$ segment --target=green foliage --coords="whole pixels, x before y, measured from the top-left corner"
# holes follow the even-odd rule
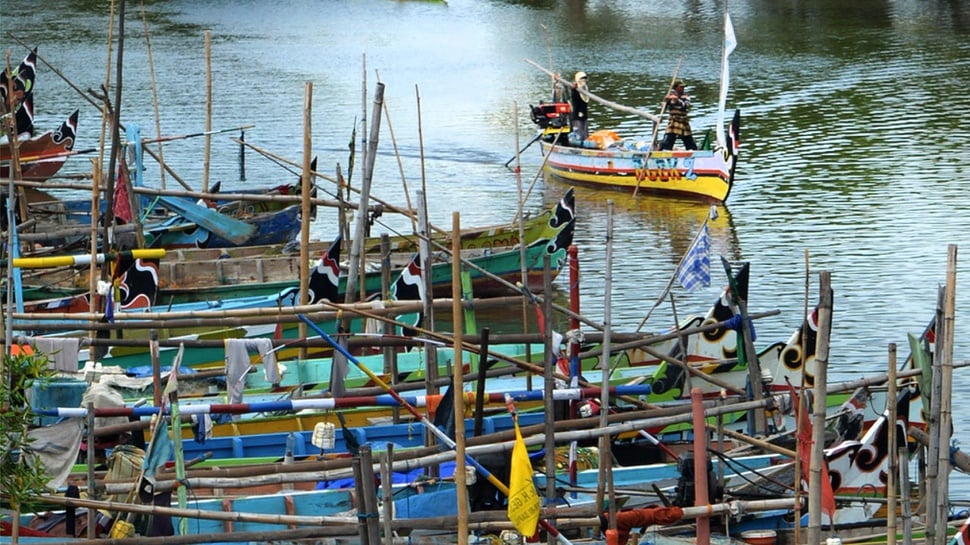
[[[31,507],[36,497],[44,490],[47,480],[44,468],[37,457],[25,456],[30,453],[32,439],[27,435],[34,417],[27,394],[36,383],[44,388],[54,374],[49,368],[47,356],[39,354],[21,354],[12,356],[4,355],[0,385],[0,474],[3,478],[0,482],[0,499],[15,510],[25,510]]]

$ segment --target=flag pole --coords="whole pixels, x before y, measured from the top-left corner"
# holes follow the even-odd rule
[[[541,508],[540,499],[533,480],[533,468],[519,427],[517,411],[511,396],[506,393],[505,398],[506,406],[513,420],[515,435],[515,441],[511,457],[507,514],[514,527],[526,538],[532,537],[536,534]]]
[[[403,407],[417,419],[448,448],[456,450],[456,443],[446,433],[432,423],[412,405],[404,399],[377,375],[350,353],[341,345],[335,341],[331,337],[304,314],[298,314],[299,318],[324,339],[337,351],[341,352],[348,360],[352,362],[376,384],[394,398]],[[508,497],[510,492],[509,488],[476,460],[469,455],[465,454],[465,460],[472,466],[504,495]],[[560,533],[550,522],[540,518],[539,523],[549,534],[553,536],[563,545],[572,545],[571,541]]]
[[[679,272],[692,248],[696,245],[701,235],[711,219],[717,217],[716,205],[711,205],[711,209],[701,226],[695,234],[692,240],[688,250],[680,259],[672,274],[662,292],[658,297],[638,326],[635,332],[640,332],[652,313],[666,297],[677,278]]]

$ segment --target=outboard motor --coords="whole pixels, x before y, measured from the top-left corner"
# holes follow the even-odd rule
[[[570,121],[571,105],[567,102],[540,102],[538,106],[534,106],[530,105],[530,115],[533,122],[542,130],[541,137],[548,141],[558,140],[564,143],[567,139],[571,128]]]
[[[673,500],[673,504],[680,507],[691,507],[695,505],[695,484],[694,475],[695,460],[692,451],[688,451],[680,455],[678,462],[678,471],[680,474],[677,485],[675,489],[675,496]],[[713,470],[713,465],[710,459],[706,458],[707,471],[706,469],[709,502],[713,503],[718,500],[723,491],[719,490],[716,485],[715,476]]]

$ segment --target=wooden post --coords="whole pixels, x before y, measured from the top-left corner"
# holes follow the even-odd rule
[[[209,176],[211,156],[212,104],[212,81],[211,58],[211,30],[206,30],[204,36],[204,45],[206,69],[206,91],[205,114],[205,125],[204,152],[202,180],[202,188],[203,192],[208,192],[209,184]]]
[[[92,160],[92,172],[91,217],[96,219],[100,214],[100,189],[102,180],[101,163],[96,160]],[[92,313],[98,312],[97,295],[97,286],[98,276],[96,273],[97,269],[92,265],[89,269],[89,311]],[[90,244],[91,258],[91,262],[95,264],[98,251],[98,235],[97,237],[98,226],[98,222],[91,222]],[[89,336],[93,338],[96,333],[92,331]]]
[[[752,396],[754,400],[759,401],[764,398],[762,381],[763,379],[757,352],[754,346],[750,327],[746,301],[739,298],[738,305],[742,319],[742,336],[751,385]],[[754,412],[754,436],[762,437],[767,434],[767,423],[765,411],[759,410]]]
[[[394,447],[393,443],[387,443],[383,456],[381,457],[382,465],[381,476],[382,496],[384,500],[382,504],[384,526],[383,530],[384,540],[384,545],[393,545],[394,541],[394,536],[391,524],[393,517],[393,451]]]
[[[419,209],[419,249],[422,271],[422,279],[424,283],[426,296],[423,302],[423,310],[425,323],[424,328],[434,331],[434,318],[433,291],[431,277],[431,268],[430,225],[428,217],[428,211],[427,194],[423,188],[418,191]],[[426,348],[427,355],[426,384],[426,391],[429,395],[438,393],[436,382],[438,378],[438,372],[437,351],[434,345],[428,344]],[[458,259],[460,253],[452,256],[453,261]],[[454,277],[453,282],[458,281]]]
[[[556,450],[554,429],[556,418],[555,403],[552,398],[555,386],[555,379],[553,374],[556,369],[556,360],[552,357],[552,322],[551,318],[552,284],[550,277],[550,257],[545,254],[543,264],[543,311],[547,326],[543,332],[544,348],[543,369],[544,417],[545,455],[544,459],[546,482],[545,492],[546,504],[552,504],[556,498]]]
[[[367,509],[366,496],[367,492],[364,486],[365,477],[362,467],[363,466],[361,454],[365,448],[369,450],[370,447],[366,445],[361,445],[357,455],[352,458],[352,467],[354,479],[354,487],[357,499],[356,504],[358,515],[358,535],[360,545],[370,545],[369,532],[369,526],[360,514],[363,513],[366,517]]]
[[[96,487],[95,472],[96,461],[95,456],[94,415],[95,411],[93,402],[89,402],[86,407],[87,411],[86,421],[87,425],[86,434],[86,444],[87,450],[86,454],[88,483],[87,488],[89,498],[98,499],[99,495]],[[96,524],[94,524],[95,517],[90,515],[87,530],[88,539],[96,539]]]
[[[952,436],[952,411],[953,355],[955,311],[956,274],[957,266],[957,245],[950,244],[948,250],[946,284],[944,293],[942,346],[936,361],[940,371],[939,435],[938,490],[939,490],[936,507],[937,543],[942,544],[947,541],[947,531],[949,492],[949,478],[952,468],[949,449]]]
[[[567,251],[569,262],[570,288],[570,329],[574,334],[570,337],[569,348],[569,374],[570,382],[569,387],[574,387],[578,384],[578,380],[580,364],[579,360],[580,348],[579,336],[580,326],[580,295],[578,247],[571,244]],[[578,477],[575,462],[577,441],[571,441],[569,447],[569,480],[570,486],[576,486]],[[573,419],[577,417],[578,407],[578,401],[562,402],[566,405],[562,410],[565,414],[566,418]],[[550,500],[555,497],[554,487],[550,487]],[[548,479],[552,480],[553,476],[549,475]]]
[[[612,257],[613,213],[614,203],[613,199],[607,199],[606,257],[604,267],[604,312],[603,317],[604,335],[602,343],[602,354],[600,359],[601,373],[600,408],[599,418],[601,427],[607,425],[607,415],[609,411],[609,382],[611,362],[611,319]],[[604,495],[609,484],[609,437],[601,436],[598,443],[599,453],[599,475],[596,496],[596,505],[603,505]],[[610,501],[608,510],[609,514],[609,521],[608,526],[610,530],[616,530],[615,505]]]
[[[350,261],[346,285],[345,302],[349,303],[355,300],[358,287],[358,277],[360,286],[362,290],[364,285],[363,254],[362,249],[367,229],[367,214],[369,207],[370,193],[373,174],[373,165],[376,155],[384,90],[384,83],[378,83],[375,94],[373,108],[374,116],[369,145],[371,149],[365,156],[364,174],[360,194],[360,201],[357,214],[354,237],[351,244]]]
[[[822,503],[821,490],[826,413],[827,395],[827,371],[833,303],[833,293],[829,271],[820,271],[819,276],[820,282],[819,286],[820,300],[818,316],[818,334],[816,348],[816,358],[813,409],[812,449],[810,461],[809,488],[809,512],[808,543],[820,543],[821,535],[821,507]]]
[[[707,448],[707,431],[705,417],[705,410],[703,402],[703,391],[695,386],[690,393],[693,410],[693,423],[694,437],[693,448],[694,468],[695,506],[706,506],[710,505],[708,489],[707,461],[708,457]],[[703,516],[696,519],[696,544],[701,545],[709,545],[711,536],[709,516]]]
[[[363,493],[362,500],[365,518],[364,523],[367,528],[367,540],[366,545],[380,545],[380,523],[377,502],[376,486],[374,477],[372,453],[370,445],[364,445],[360,446],[360,463],[362,479],[361,489]]]
[[[946,325],[944,315],[945,287],[938,289],[938,295],[936,313],[936,343],[933,352],[931,380],[930,406],[928,411],[927,428],[930,440],[926,450],[925,488],[926,532],[926,544],[931,545],[936,545],[937,520],[937,505],[939,496],[940,450],[948,450],[941,447],[941,440],[942,436],[940,419],[942,390],[942,380],[940,364],[942,357],[942,348]]]
[[[897,397],[898,393],[896,380],[897,348],[895,343],[890,343],[888,358],[889,364],[887,386],[887,408],[889,412],[889,434],[887,443],[889,448],[887,491],[887,517],[886,521],[887,529],[887,545],[895,545],[898,530],[896,513],[897,501],[897,488],[896,483],[898,478],[899,450],[897,446]]]
[[[461,307],[461,262],[459,258],[461,251],[460,217],[458,212],[453,212],[452,237],[452,301],[454,352],[452,371],[453,379],[453,403],[456,451],[454,477],[458,506],[458,518],[457,539],[458,545],[467,545],[469,532],[468,527],[468,491],[466,483],[466,476],[464,399],[462,355],[463,333],[463,313]]]
[[[304,106],[303,166],[301,180],[301,210],[300,267],[299,271],[300,285],[299,298],[301,306],[309,304],[309,261],[310,219],[311,179],[312,133],[311,127],[312,117],[312,102],[313,84],[310,80],[305,83]],[[301,321],[299,325],[298,334],[300,338],[306,338],[307,331],[306,324]],[[300,359],[307,359],[307,348],[300,348]]]
[[[909,464],[899,464],[899,477],[901,497],[904,498],[901,511],[902,519],[902,531],[904,545],[911,545],[912,541],[912,516],[911,489],[909,479]],[[897,450],[897,458],[902,459],[908,455],[908,450],[904,447]],[[920,452],[923,452],[921,447]]]
[[[162,407],[162,394],[160,358],[158,340],[158,334],[156,329],[152,329],[150,332],[149,349],[152,369],[153,389],[153,402],[155,407]]]

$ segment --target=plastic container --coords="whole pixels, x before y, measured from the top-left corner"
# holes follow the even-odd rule
[[[750,545],[775,545],[777,540],[777,534],[775,530],[749,530],[741,533],[740,538],[746,543]]]

